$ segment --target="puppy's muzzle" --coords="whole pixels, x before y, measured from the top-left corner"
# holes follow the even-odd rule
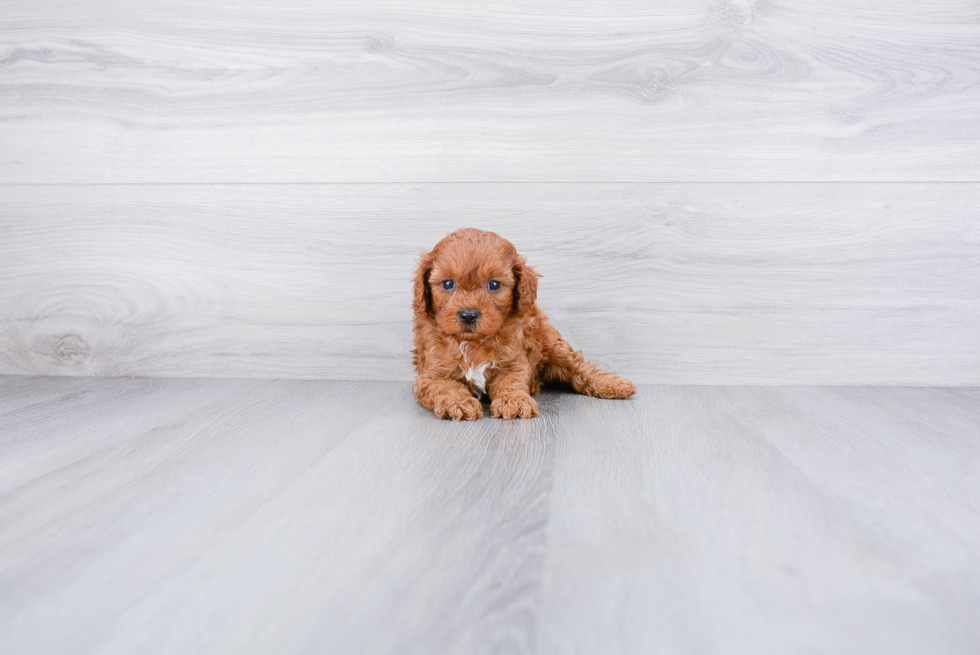
[[[461,322],[467,325],[472,325],[480,318],[480,312],[474,309],[468,309],[459,310],[458,316]]]

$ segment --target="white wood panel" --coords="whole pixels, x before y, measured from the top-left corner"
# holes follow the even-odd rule
[[[3,3],[0,32],[0,182],[270,182],[497,181],[980,180],[980,14],[974,0],[880,2],[713,0],[548,2],[386,1],[326,2],[307,0],[187,0],[109,1],[20,0]]]
[[[449,231],[469,225],[494,230],[512,240],[543,276],[538,302],[568,339],[599,364],[640,382],[980,385],[980,184],[597,184],[447,185],[7,186],[0,210],[0,372],[24,374],[410,379],[410,284],[416,257]]]
[[[526,421],[441,422],[413,401],[408,383],[235,380],[0,378],[0,390],[38,402],[0,407],[0,653],[371,653],[637,653],[790,653],[972,655],[980,638],[980,506],[980,389],[778,388],[642,386],[630,401],[603,401],[555,391],[541,395],[542,417]]]

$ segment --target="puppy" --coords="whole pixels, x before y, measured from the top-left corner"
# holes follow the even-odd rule
[[[473,420],[482,416],[481,395],[489,395],[491,417],[528,419],[539,414],[537,402],[532,398],[545,382],[569,385],[578,393],[601,398],[628,398],[637,391],[632,382],[602,370],[583,359],[581,351],[574,351],[535,304],[538,277],[511,243],[496,234],[475,229],[463,229],[446,236],[431,252],[423,254],[414,281],[414,364],[418,375],[412,389],[419,403],[441,418]]]

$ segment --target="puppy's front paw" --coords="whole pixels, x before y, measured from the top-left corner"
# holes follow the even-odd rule
[[[464,420],[474,420],[482,417],[482,405],[479,400],[471,396],[461,394],[459,395],[447,396],[440,398],[436,401],[433,409],[435,413],[439,418],[444,419],[448,418],[455,421]]]
[[[612,374],[608,374],[600,377],[593,381],[591,390],[593,393],[589,394],[599,398],[610,399],[624,399],[633,396],[636,392],[636,388],[634,384],[626,379]]]
[[[517,418],[526,419],[539,415],[538,403],[529,395],[511,395],[495,398],[492,402],[490,408],[491,416],[495,418],[512,419]]]

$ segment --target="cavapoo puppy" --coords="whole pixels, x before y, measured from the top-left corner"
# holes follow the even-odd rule
[[[480,399],[485,393],[490,399],[491,417],[527,419],[540,413],[532,395],[539,393],[542,383],[566,384],[579,393],[602,398],[628,398],[637,391],[632,382],[605,371],[584,360],[581,351],[574,351],[535,304],[538,277],[511,243],[494,233],[473,229],[462,229],[447,236],[430,252],[422,255],[414,283],[414,362],[418,377],[412,387],[418,402],[442,418],[473,420],[483,415]]]

